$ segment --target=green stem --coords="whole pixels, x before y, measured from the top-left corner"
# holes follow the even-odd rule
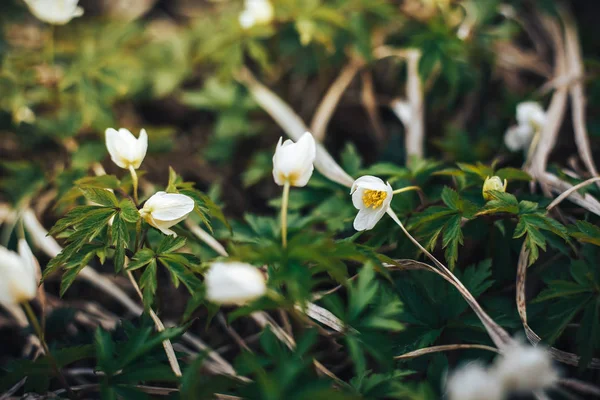
[[[531,160],[539,142],[541,134],[539,129],[536,129],[534,136],[530,145],[527,151],[527,153],[525,163],[528,164]]]
[[[56,376],[66,390],[69,398],[75,400],[78,398],[74,392],[71,389],[60,369],[55,359],[51,353],[47,344],[44,336],[44,332],[31,306],[28,302],[24,302],[22,305],[30,321],[30,323],[39,339],[45,354],[49,361],[53,369]]]
[[[421,191],[421,188],[418,186],[409,186],[395,190],[391,193],[396,194],[414,190]]]
[[[281,219],[282,246],[285,248],[287,247],[287,213],[289,198],[290,184],[287,180],[284,185],[282,198]]]
[[[129,165],[129,170],[131,174],[133,186],[133,195],[135,204],[137,207],[139,202],[138,197],[138,177],[134,167],[131,165]]]

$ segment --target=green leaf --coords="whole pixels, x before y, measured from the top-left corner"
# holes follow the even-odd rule
[[[457,192],[452,189],[446,186],[443,189],[441,197],[443,202],[452,210],[458,211],[460,208],[460,203],[461,201],[459,196]]]
[[[600,246],[600,228],[597,226],[586,221],[576,221],[575,225],[570,227],[569,234],[580,242],[585,243],[590,243],[597,246]]]
[[[110,190],[91,187],[79,187],[86,199],[93,203],[108,207],[118,207],[119,204],[114,194]]]
[[[138,221],[140,217],[139,213],[133,202],[129,199],[123,199],[119,204],[120,213],[123,220],[130,223],[134,223]]]

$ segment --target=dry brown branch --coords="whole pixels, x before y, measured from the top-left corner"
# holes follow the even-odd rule
[[[570,196],[578,190],[592,183],[600,181],[600,177],[595,177],[587,180],[578,184],[573,186],[565,191],[557,197],[547,206],[547,210],[549,211],[560,203],[565,199]]]
[[[490,346],[474,344],[452,344],[450,345],[443,345],[435,346],[424,348],[394,357],[397,360],[408,359],[417,357],[438,352],[452,351],[456,350],[471,349],[476,349],[485,350],[497,353],[499,353],[498,349]]]
[[[370,71],[362,71],[361,74],[362,83],[361,100],[363,107],[364,107],[371,122],[377,143],[380,145],[384,142],[386,134],[379,113],[377,100],[376,98],[372,75]]]
[[[523,243],[520,254],[518,265],[516,284],[516,300],[518,312],[522,322],[528,340],[535,346],[542,340],[540,336],[535,333],[528,324],[527,315],[525,290],[526,284],[526,275],[529,256],[529,252],[526,248],[525,243]],[[566,364],[571,365],[578,366],[580,357],[574,354],[557,349],[549,346],[548,351],[554,359]],[[588,366],[589,368],[600,369],[600,359],[593,358]]]
[[[344,67],[335,81],[334,81],[317,107],[316,111],[310,124],[311,132],[317,141],[322,142],[326,134],[327,126],[343,94],[350,84],[362,66],[363,62],[353,59]]]
[[[171,342],[168,338],[162,342],[162,343],[170,365],[173,372],[177,377],[181,377],[182,373],[176,356]],[[150,308],[149,313],[151,317],[155,324],[156,328],[158,332],[162,332],[166,329],[164,325],[154,310]],[[142,302],[143,300],[143,295],[131,271],[127,270],[127,276],[139,297]]]
[[[395,49],[385,46],[380,46],[374,50],[374,55],[379,59],[390,57],[398,57],[407,60],[407,80],[406,95],[407,101],[403,103],[409,108],[398,116],[404,124],[406,132],[405,137],[405,147],[408,161],[411,157],[424,158],[424,141],[425,137],[424,126],[424,115],[425,111],[423,103],[424,90],[419,73],[418,67],[421,56],[420,50],[414,49]],[[396,113],[394,107],[391,109]]]
[[[581,158],[592,176],[599,176],[594,162],[591,150],[585,120],[585,110],[586,104],[582,79],[577,79],[570,83],[569,92],[571,100],[573,125],[575,136],[575,141]],[[567,11],[563,10],[561,14],[565,23],[565,32],[566,52],[571,76],[580,77],[584,76],[583,62],[581,54],[580,45],[576,27],[572,17]]]

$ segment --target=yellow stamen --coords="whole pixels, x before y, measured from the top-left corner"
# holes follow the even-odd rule
[[[374,190],[365,189],[363,193],[362,199],[364,204],[367,208],[371,208],[375,209],[380,207],[383,203],[387,196],[387,192]]]

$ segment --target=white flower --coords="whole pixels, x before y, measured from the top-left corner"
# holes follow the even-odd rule
[[[359,178],[353,183],[350,193],[352,197],[353,204],[359,211],[353,223],[354,228],[359,231],[372,229],[387,211],[393,196],[393,191],[390,185],[379,178],[367,175]]]
[[[506,349],[495,361],[493,371],[506,389],[518,392],[527,392],[549,388],[557,382],[559,375],[556,369],[554,368],[550,354],[542,348],[520,344],[516,344]]]
[[[244,10],[239,14],[239,22],[243,29],[247,29],[260,24],[268,24],[273,20],[274,14],[274,9],[269,0],[245,0]]]
[[[47,23],[55,25],[62,25],[66,24],[73,18],[82,16],[84,12],[83,8],[78,6],[78,0],[24,0],[33,15],[40,20]]]
[[[118,131],[112,128],[108,128],[105,133],[106,146],[113,162],[118,166],[125,169],[131,168],[135,169],[139,168],[146,154],[148,143],[148,137],[145,129],[142,129],[137,140],[129,130],[121,128]]]
[[[535,134],[541,130],[546,123],[547,119],[547,115],[541,105],[536,102],[524,102],[517,105],[516,113],[517,125],[510,127],[505,134],[504,140],[506,145],[509,150],[514,151],[524,150],[528,149]]]
[[[485,180],[482,189],[482,194],[485,200],[488,201],[493,199],[493,196],[488,191],[494,191],[505,192],[507,187],[507,180],[502,181],[500,177],[496,176],[489,177],[488,175]]]
[[[195,205],[194,200],[186,195],[171,193],[167,193],[163,191],[159,191],[148,199],[145,203],[142,209],[139,210],[141,217],[145,219],[147,223],[158,229],[166,235],[178,236],[169,228],[185,219],[193,210]]]
[[[501,400],[504,396],[503,386],[497,377],[490,373],[481,365],[477,363],[470,363],[453,372],[448,381],[446,386],[449,400]]]
[[[19,254],[0,246],[0,304],[9,306],[29,301],[36,297],[38,284],[37,263],[27,243],[24,239],[20,239],[18,243]]]
[[[315,141],[311,133],[305,132],[296,143],[288,139],[282,143],[282,138],[279,139],[273,158],[273,178],[278,185],[282,186],[287,182],[292,186],[301,187],[305,186],[310,178],[314,169],[313,163],[316,156],[316,146]]]
[[[266,284],[264,275],[260,272],[258,268],[248,264],[239,262],[216,262],[211,264],[210,268],[205,276],[205,282],[207,290],[206,297],[209,301],[219,304],[243,304],[258,298],[264,295],[266,291]]]
[[[523,102],[517,105],[516,113],[517,113],[516,117],[519,125],[530,125],[536,129],[540,129],[546,124],[547,118],[545,111],[539,103],[529,101],[531,102]]]

